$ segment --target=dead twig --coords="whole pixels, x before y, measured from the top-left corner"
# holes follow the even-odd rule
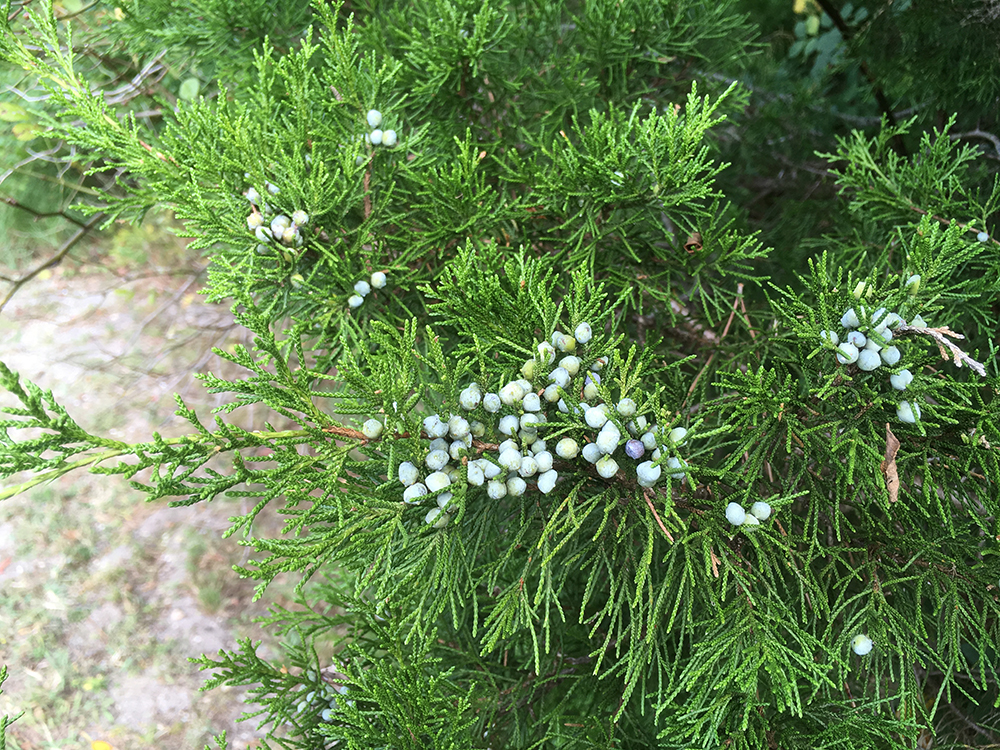
[[[948,326],[936,327],[916,327],[903,324],[896,328],[897,333],[913,333],[930,336],[934,339],[938,346],[942,359],[953,361],[956,367],[961,367],[964,362],[982,377],[987,376],[984,365],[973,359],[946,337],[962,340],[966,337],[962,334],[952,331]]]

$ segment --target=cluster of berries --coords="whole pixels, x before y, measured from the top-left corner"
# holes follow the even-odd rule
[[[843,342],[835,331],[827,330],[820,331],[820,340],[834,346],[837,361],[843,364],[856,364],[859,369],[868,372],[874,371],[883,365],[894,367],[900,362],[901,356],[899,348],[892,344],[894,330],[907,323],[897,313],[888,311],[883,306],[871,312],[862,306],[849,308],[841,318],[841,324],[847,331]],[[902,400],[897,407],[897,416],[902,422],[913,423],[921,416],[918,404]],[[893,388],[901,391],[906,389],[913,380],[913,374],[907,369],[901,369],[890,374],[889,381]],[[909,324],[910,328],[926,327],[926,322],[917,314]],[[912,288],[919,284],[919,277],[913,275],[907,283]]]
[[[348,300],[348,304],[352,309],[360,307],[365,298],[372,288],[381,289],[385,287],[387,282],[387,278],[385,273],[381,271],[377,271],[371,274],[370,281],[360,280],[355,283],[353,287],[355,294],[350,296]],[[369,420],[370,423],[375,420]],[[370,435],[367,437],[374,437]]]
[[[452,485],[465,482],[468,487],[482,487],[490,500],[521,496],[528,490],[530,481],[543,495],[552,492],[559,478],[558,460],[569,462],[580,456],[595,467],[598,476],[611,480],[621,469],[614,456],[622,442],[623,432],[630,434],[623,448],[640,487],[653,487],[661,477],[661,462],[675,479],[684,480],[686,463],[674,455],[661,458],[663,449],[675,450],[685,439],[688,431],[680,427],[667,431],[650,426],[633,399],[626,397],[604,401],[600,392],[601,372],[608,364],[608,357],[588,357],[576,348],[586,344],[593,338],[591,326],[583,321],[570,336],[559,331],[537,346],[538,356],[525,362],[521,369],[522,378],[508,382],[494,392],[484,392],[477,383],[471,383],[459,395],[459,406],[470,418],[452,413],[446,420],[434,413],[423,420],[423,430],[429,441],[421,460],[402,462],[397,469],[405,504],[417,504],[435,497],[437,506],[426,513],[425,522],[439,528],[448,524],[453,498]],[[381,423],[371,419],[363,426],[366,436],[381,434]],[[552,432],[563,436],[550,448],[543,433]],[[641,461],[648,450],[651,460]],[[484,441],[498,439],[498,445]],[[556,363],[557,352],[563,355]]]
[[[244,194],[251,204],[251,212],[247,217],[248,228],[253,231],[258,241],[257,252],[262,255],[270,252],[270,243],[275,240],[288,247],[301,247],[304,241],[300,228],[309,223],[309,216],[304,210],[295,210],[290,217],[284,214],[278,214],[268,221],[266,217],[272,215],[272,209],[267,203],[263,202],[257,190],[251,187]],[[270,183],[266,183],[267,190],[273,195],[278,194],[280,188]]]
[[[390,129],[384,130],[378,129],[382,122],[382,114],[377,110],[373,109],[368,111],[366,118],[369,126],[372,130],[367,135],[367,140],[373,145],[383,145],[390,148],[395,146],[397,142],[397,135],[395,131]]]
[[[767,502],[761,501],[756,501],[751,506],[749,512],[736,502],[728,503],[725,513],[727,520],[734,526],[754,526],[766,520],[770,517],[772,511],[771,507]]]
[[[304,695],[303,699],[296,704],[295,715],[302,714],[311,710],[318,712],[323,722],[333,722],[335,712],[340,708],[337,696],[342,696],[348,694],[348,688],[343,685],[332,685],[321,680],[319,690],[311,690]],[[308,673],[309,679],[316,680],[315,673],[311,669]],[[347,700],[347,704],[353,706],[353,701]],[[286,723],[291,724],[291,720]]]

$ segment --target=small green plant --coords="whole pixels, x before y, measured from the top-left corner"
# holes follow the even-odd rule
[[[130,445],[85,431],[52,396],[0,365],[0,384],[18,400],[1,423],[0,473],[28,477],[0,492],[5,498],[81,468],[126,479],[151,499],[182,505],[235,496],[255,502],[225,533],[254,552],[235,572],[256,582],[258,598],[281,573],[298,576],[301,608],[273,607],[264,624],[284,639],[281,660],[264,660],[251,640],[197,662],[212,673],[205,686],[247,685],[249,709],[277,747],[795,747],[908,748],[930,733],[959,748],[1000,726],[994,644],[1000,636],[997,484],[996,241],[981,240],[1000,193],[973,189],[976,154],[939,131],[915,135],[918,157],[891,150],[913,123],[842,137],[827,157],[850,203],[837,236],[813,237],[814,257],[792,268],[752,232],[721,186],[725,167],[712,154],[747,95],[725,79],[750,53],[750,26],[730,2],[531,4],[438,1],[415,5],[381,4],[349,16],[339,5],[312,4],[313,25],[287,45],[265,42],[215,97],[182,96],[163,125],[152,129],[119,114],[80,76],[66,29],[45,5],[1,37],[4,57],[32,71],[60,105],[49,121],[55,133],[130,176],[124,193],[85,210],[128,220],[159,204],[173,208],[195,247],[211,253],[207,299],[228,304],[254,344],[215,352],[245,376],[200,375],[207,389],[228,399],[208,426],[178,398],[188,434]],[[237,427],[227,415],[258,403],[294,425]],[[273,503],[287,519],[277,535],[255,534],[257,516]]]

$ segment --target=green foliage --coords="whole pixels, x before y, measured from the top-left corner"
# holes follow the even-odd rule
[[[0,498],[81,467],[124,476],[150,497],[184,505],[227,495],[256,501],[228,530],[254,553],[237,574],[258,581],[257,596],[282,572],[299,575],[300,609],[274,609],[265,624],[286,638],[280,661],[263,660],[251,642],[197,662],[214,673],[206,685],[251,686],[248,715],[268,730],[267,747],[772,747],[905,748],[932,734],[941,748],[978,744],[998,726],[997,462],[996,241],[977,237],[997,209],[996,177],[975,150],[922,130],[914,156],[893,146],[917,131],[916,122],[842,136],[824,164],[849,200],[826,205],[827,237],[803,221],[806,242],[765,247],[760,237],[783,238],[752,214],[719,151],[746,159],[733,144],[753,98],[730,80],[752,52],[748,22],[730,3],[373,3],[350,15],[325,3],[284,8],[284,40],[263,40],[252,23],[236,56],[253,64],[209,67],[233,22],[232,5],[205,1],[202,23],[185,36],[166,5],[129,15],[129,34],[159,18],[171,56],[217,75],[210,97],[183,95],[162,125],[150,127],[93,93],[72,52],[70,32],[45,5],[0,37],[3,56],[30,71],[53,96],[46,120],[55,135],[124,174],[121,193],[83,210],[136,220],[153,205],[172,207],[196,246],[212,256],[208,299],[228,302],[255,344],[215,353],[244,370],[242,379],[200,376],[210,392],[228,395],[211,428],[178,401],[189,435],[131,445],[83,431],[49,394],[1,369],[2,384],[20,402],[0,425],[0,476],[31,475]],[[873,342],[901,357],[872,371],[838,361],[829,339],[850,307]],[[296,430],[238,430],[224,416],[258,403],[297,424]],[[843,36],[824,43],[829,64],[848,71],[859,48]],[[271,502],[287,517],[281,535],[258,537],[254,518]],[[735,527],[725,509],[766,500],[774,515]],[[374,108],[397,144],[373,145],[366,116]],[[268,233],[274,216],[306,212],[286,240]],[[875,642],[865,657],[850,652],[859,632]],[[914,377],[902,395],[888,378],[906,369]],[[875,15],[841,9],[851,24],[874,23]],[[878,327],[882,307],[910,322]],[[897,410],[903,397],[921,417],[908,424]],[[615,458],[577,458],[584,444]],[[830,84],[824,62],[809,85]],[[334,652],[318,654],[317,640],[332,637]],[[260,1],[247,11],[251,21],[271,6]]]

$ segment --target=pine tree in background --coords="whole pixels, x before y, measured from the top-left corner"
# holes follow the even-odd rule
[[[231,398],[211,425],[178,402],[191,434],[134,445],[88,433],[47,393],[0,367],[4,387],[21,402],[2,423],[1,475],[30,474],[0,499],[80,468],[126,478],[153,499],[186,505],[230,495],[259,501],[229,529],[257,554],[239,574],[259,581],[259,596],[278,573],[300,573],[303,609],[274,608],[267,624],[287,640],[279,662],[260,659],[252,642],[200,660],[212,685],[250,685],[248,713],[270,731],[266,747],[507,748],[837,748],[987,747],[998,741],[998,509],[996,324],[1000,254],[991,230],[1000,196],[988,127],[996,121],[995,59],[975,59],[998,38],[992,4],[822,3],[796,10],[759,2],[598,0],[582,3],[304,3],[158,2],[86,7],[92,34],[79,46],[49,4],[7,5],[1,52],[50,94],[34,111],[48,133],[117,175],[118,192],[80,210],[135,221],[154,205],[172,208],[195,245],[211,256],[209,303],[229,304],[256,344],[216,354],[246,369],[242,381],[202,375],[206,388]],[[155,123],[116,108],[75,57],[97,45],[105,61],[163,54],[185,95],[161,103]],[[247,404],[265,404],[298,428],[239,430],[224,415]],[[289,519],[280,538],[257,538],[253,519],[270,502]],[[799,38],[759,45],[755,24]],[[961,60],[921,65],[920,49]],[[316,638],[338,639],[333,657],[314,650]],[[914,61],[893,68],[894,44]]]

